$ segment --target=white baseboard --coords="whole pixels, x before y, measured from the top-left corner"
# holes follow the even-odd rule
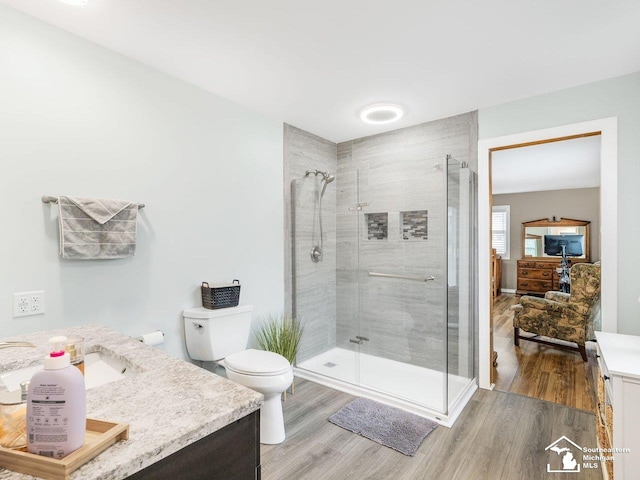
[[[512,294],[514,294],[516,293],[516,289],[509,289],[503,288],[502,287],[501,292]]]

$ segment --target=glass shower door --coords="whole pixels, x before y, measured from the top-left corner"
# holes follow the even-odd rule
[[[445,311],[446,259],[444,255],[446,238],[445,187],[443,180],[445,168],[442,160],[429,162],[422,158],[408,158],[369,162],[369,168],[358,171],[358,238],[358,334],[350,338],[359,354],[357,361],[360,386],[440,411],[446,412],[446,330]]]
[[[474,173],[464,165],[448,155],[447,160],[447,323],[447,403],[450,408],[463,393],[473,377],[473,364],[474,360],[473,341],[474,334],[471,298],[474,286],[473,276],[474,266],[473,250],[474,230],[473,222],[475,205],[474,194]]]
[[[322,202],[323,177],[308,175],[291,181],[292,223],[293,314],[303,322],[305,329],[297,359],[297,366],[310,380],[351,385],[356,390],[390,399],[405,408],[437,412],[448,415],[453,403],[466,392],[473,376],[473,318],[470,299],[474,293],[473,275],[474,201],[474,176],[465,165],[450,157],[429,158],[403,153],[391,156],[387,154],[359,162],[360,169],[350,162],[339,168]],[[322,259],[317,262],[312,250],[323,237]],[[317,236],[320,223],[324,225],[324,237]],[[318,221],[320,211],[325,222]]]

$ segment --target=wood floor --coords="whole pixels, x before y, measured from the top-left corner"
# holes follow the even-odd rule
[[[597,364],[595,343],[588,341],[586,346],[588,362],[583,362],[578,352],[568,351],[522,340],[519,347],[515,347],[513,341],[513,313],[509,308],[519,301],[515,295],[504,293],[496,298],[493,307],[494,339],[494,348],[498,353],[498,366],[494,371],[495,389],[528,396],[596,413],[596,386]]]
[[[356,397],[308,381],[297,379],[294,395],[289,395],[283,404],[287,434],[285,442],[279,445],[261,445],[262,479],[267,480],[475,480],[566,480],[566,474],[546,474],[547,464],[555,454],[544,449],[564,435],[582,447],[596,447],[596,422],[594,414],[523,396],[495,391],[478,390],[474,395],[452,429],[440,426],[426,438],[414,457],[409,457],[330,423],[327,418]],[[600,469],[583,469],[571,479],[602,479]]]

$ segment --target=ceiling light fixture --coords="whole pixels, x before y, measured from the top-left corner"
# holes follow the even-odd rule
[[[83,6],[87,4],[88,2],[88,0],[59,0],[62,2],[70,5],[77,6]]]
[[[374,124],[384,124],[393,122],[399,120],[404,114],[403,108],[398,105],[392,104],[376,104],[364,108],[360,113],[360,117],[364,122]]]

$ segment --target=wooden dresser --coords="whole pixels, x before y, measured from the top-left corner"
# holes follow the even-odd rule
[[[559,286],[559,276],[555,269],[560,266],[558,261],[551,261],[529,260],[517,260],[517,295],[540,295],[552,290],[557,290]]]
[[[559,291],[559,275],[556,270],[560,265],[559,260],[552,259],[548,260],[542,260],[538,259],[534,260],[528,259],[517,261],[517,295],[526,295],[543,296],[548,291]],[[571,259],[570,264],[586,262],[586,259]]]
[[[560,287],[560,276],[555,269],[560,267],[561,257],[555,255],[559,252],[545,250],[548,236],[558,242],[562,235],[583,236],[583,256],[570,256],[570,264],[590,261],[589,221],[562,218],[558,221],[554,216],[552,220],[542,219],[522,223],[522,233],[521,242],[522,248],[521,259],[517,261],[517,295],[526,295],[543,296],[548,291],[558,291]],[[554,245],[550,240],[550,247]]]

